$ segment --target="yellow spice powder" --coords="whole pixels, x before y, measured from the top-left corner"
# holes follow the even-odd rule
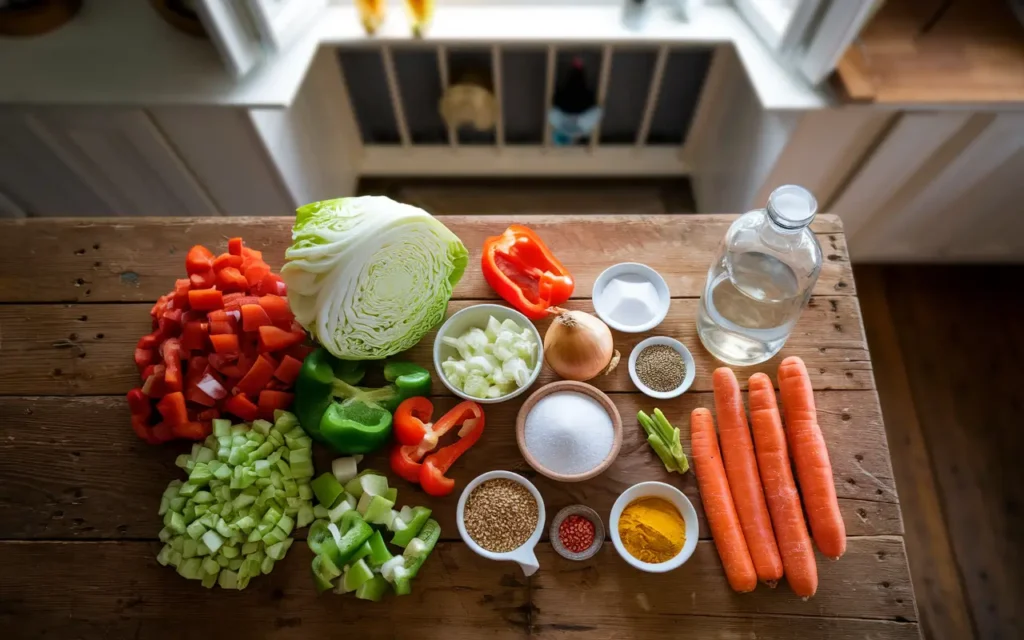
[[[622,543],[632,556],[647,563],[659,563],[667,561],[674,557],[680,552],[685,541],[685,523],[677,508],[665,499],[650,497],[636,500],[629,504],[620,516],[618,528]]]

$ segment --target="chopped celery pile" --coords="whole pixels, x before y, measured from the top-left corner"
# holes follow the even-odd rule
[[[500,322],[492,316],[488,320],[485,330],[474,327],[458,338],[443,336],[442,341],[458,351],[460,358],[449,357],[441,366],[445,379],[472,397],[484,399],[501,398],[527,383],[536,364],[537,344],[533,332],[509,319]]]
[[[275,411],[275,424],[262,420],[232,426],[229,420],[213,420],[213,433],[201,444],[196,442],[190,454],[179,456],[175,464],[189,474],[187,480],[171,480],[161,499],[159,511],[165,525],[158,536],[164,545],[157,557],[159,564],[174,566],[182,577],[201,581],[206,588],[244,589],[253,577],[270,573],[275,563],[283,558],[293,541],[291,534],[295,528],[309,525],[314,520],[313,495],[323,489],[310,485],[313,472],[311,441],[290,412]]]
[[[398,496],[397,488],[389,487],[386,476],[369,469],[357,473],[355,457],[334,460],[331,473],[324,473],[310,483],[318,504],[312,509],[316,519],[309,530],[307,542],[314,555],[311,570],[318,593],[333,588],[336,594],[354,593],[356,598],[378,601],[390,590],[403,596],[411,592],[411,581],[432,550],[441,532],[436,521],[430,519],[431,511],[424,507],[402,507],[399,511],[394,508]],[[384,535],[389,531],[390,543],[405,550],[394,555],[388,550]]]

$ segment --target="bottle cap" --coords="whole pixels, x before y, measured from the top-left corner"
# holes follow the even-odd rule
[[[792,229],[798,229],[807,226],[811,221],[816,213],[817,203],[813,195],[807,190],[797,185],[783,185],[774,190],[770,195],[767,209],[770,216],[775,223],[785,228]]]

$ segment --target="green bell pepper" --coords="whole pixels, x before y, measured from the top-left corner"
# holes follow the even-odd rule
[[[439,538],[441,531],[439,524],[433,519],[428,519],[421,529],[419,533],[407,547],[405,553],[405,565],[401,571],[396,571],[394,583],[395,592],[399,595],[407,595],[411,593],[411,580],[417,576],[419,570],[435,546]]]
[[[374,575],[373,578],[360,585],[356,590],[355,597],[359,599],[368,600],[376,602],[380,600],[388,590],[389,584],[381,575]]]
[[[392,384],[376,389],[354,386],[362,379],[365,372],[363,363],[338,360],[321,348],[306,357],[296,383],[295,411],[302,427],[310,437],[345,454],[362,454],[377,450],[387,442],[391,432],[391,414],[405,398],[430,393],[430,375],[428,371],[411,363],[399,362],[388,363],[384,369],[385,378]]]
[[[431,509],[420,506],[412,508],[412,516],[404,529],[396,530],[392,538],[391,543],[404,549],[412,539],[417,535],[432,513]]]

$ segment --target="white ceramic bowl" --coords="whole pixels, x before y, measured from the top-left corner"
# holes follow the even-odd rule
[[[678,397],[691,386],[695,378],[695,364],[691,352],[679,341],[669,337],[661,336],[655,336],[643,340],[632,349],[628,361],[628,371],[633,384],[644,394],[655,399],[668,399]],[[681,385],[671,391],[661,392],[651,389],[641,382],[636,372],[636,361],[639,353],[649,346],[664,345],[674,348],[682,357],[686,370],[685,376]]]
[[[629,333],[639,333],[651,330],[662,322],[668,313],[671,301],[669,289],[664,279],[657,271],[641,263],[619,263],[604,270],[595,281],[592,290],[592,300],[597,314],[608,326],[619,331]],[[611,311],[602,295],[609,282],[615,277],[629,276],[648,281],[654,286],[658,296],[658,308],[654,310],[654,316],[646,322],[636,325],[624,324],[613,319],[610,315]]]
[[[509,471],[498,470],[485,473],[472,480],[465,488],[460,497],[457,507],[457,526],[461,537],[470,549],[484,558],[500,561],[513,561],[520,565],[526,576],[530,576],[538,570],[539,564],[534,550],[543,532],[546,518],[545,508],[542,496],[533,484],[525,478]],[[502,553],[497,553],[486,550],[479,546],[466,531],[464,521],[465,504],[469,496],[476,487],[489,480],[502,478],[512,480],[526,487],[536,500],[538,508],[538,520],[535,530],[528,540],[521,546],[513,551]]]
[[[451,316],[439,329],[435,338],[433,350],[434,365],[436,373],[447,388],[458,397],[484,404],[500,403],[520,395],[537,381],[543,365],[543,341],[533,322],[521,313],[509,307],[495,304],[479,304],[462,309]],[[510,319],[531,331],[537,344],[536,363],[526,384],[506,395],[498,398],[478,398],[467,394],[448,381],[440,364],[450,357],[460,358],[459,353],[454,347],[444,344],[441,338],[445,336],[458,337],[469,331],[472,327],[485,328],[489,316],[494,316],[499,322]]]
[[[680,567],[691,557],[696,548],[699,536],[699,527],[696,513],[691,501],[678,489],[662,482],[643,482],[632,486],[622,493],[613,505],[609,520],[609,532],[614,548],[625,561],[634,567],[643,571],[653,573],[664,573]],[[665,562],[655,564],[641,561],[631,555],[624,547],[619,534],[619,520],[624,509],[635,500],[646,497],[655,497],[663,499],[674,505],[682,516],[685,524],[685,539],[682,549],[676,556]]]

